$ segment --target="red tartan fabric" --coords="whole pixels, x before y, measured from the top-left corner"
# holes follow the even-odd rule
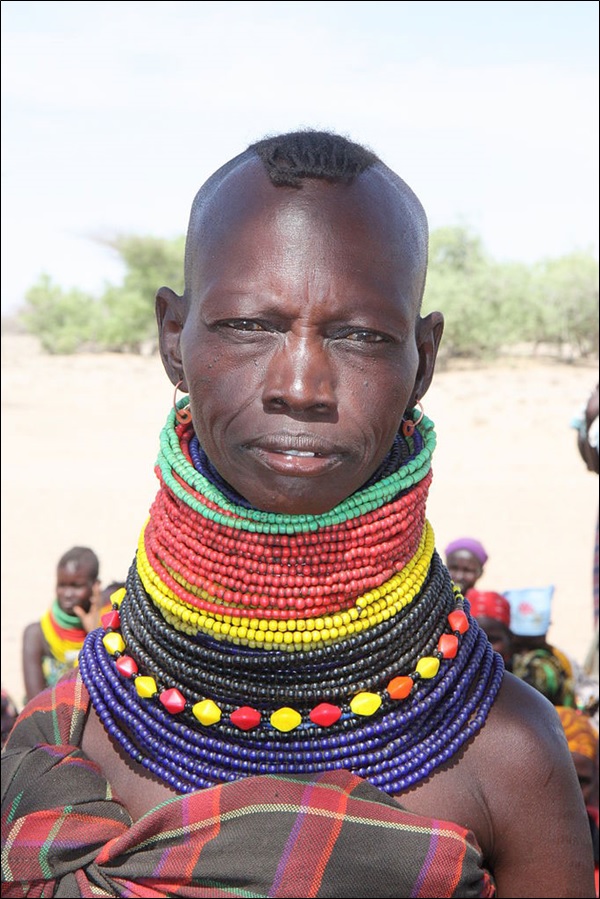
[[[56,686],[39,695],[24,710],[2,756],[2,896],[113,897],[304,897],[494,897],[496,891],[491,877],[481,866],[481,853],[471,833],[454,824],[409,814],[392,798],[350,772],[340,770],[318,775],[252,777],[168,800],[135,822],[112,794],[109,784],[78,747],[90,698],[75,671]]]

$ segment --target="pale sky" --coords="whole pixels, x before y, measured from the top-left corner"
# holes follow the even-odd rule
[[[118,283],[123,275],[115,257],[93,238],[124,233],[168,237],[184,234],[193,195],[213,170],[263,135],[305,126],[335,130],[371,147],[412,186],[426,208],[432,228],[460,224],[474,230],[493,259],[531,262],[583,250],[598,254],[598,2],[288,2],[5,2],[2,8],[2,313],[13,313],[42,272],[60,285],[100,293],[107,282]]]

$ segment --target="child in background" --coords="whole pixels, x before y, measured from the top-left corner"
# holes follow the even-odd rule
[[[473,589],[483,573],[488,556],[482,544],[477,540],[467,537],[461,537],[448,544],[445,550],[446,565],[454,582],[460,589],[464,597],[467,595],[467,591]]]
[[[77,665],[78,655],[87,634],[99,625],[102,602],[99,577],[99,561],[95,552],[88,547],[76,546],[67,551],[59,560],[56,573],[56,598],[41,620],[28,625],[23,633],[22,656],[26,701],[28,701],[48,686],[55,684],[63,674]]]

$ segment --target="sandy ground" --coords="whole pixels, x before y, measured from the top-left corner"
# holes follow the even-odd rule
[[[21,638],[24,625],[39,618],[52,600],[57,559],[74,544],[90,545],[99,554],[103,583],[124,578],[157,485],[153,471],[159,435],[174,394],[158,358],[110,354],[51,357],[41,353],[34,338],[12,334],[2,336],[2,520],[1,681],[19,703],[22,697]],[[503,591],[511,587],[556,585],[549,637],[581,663],[592,638],[592,551],[598,504],[598,477],[586,470],[576,448],[576,434],[569,426],[572,414],[587,398],[598,377],[598,362],[570,364],[547,359],[533,362],[522,358],[503,361],[490,367],[439,369],[425,401],[425,411],[436,424],[438,440],[428,512],[440,551],[453,538],[471,535],[481,540],[491,556],[478,587]]]

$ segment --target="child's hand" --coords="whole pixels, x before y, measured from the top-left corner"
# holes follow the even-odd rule
[[[102,593],[99,580],[92,587],[92,594],[89,608],[87,611],[80,607],[75,607],[74,612],[79,618],[85,631],[89,633],[100,625],[100,619],[102,604]]]

